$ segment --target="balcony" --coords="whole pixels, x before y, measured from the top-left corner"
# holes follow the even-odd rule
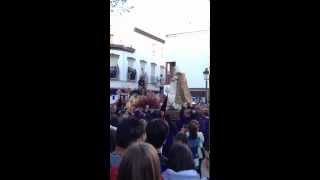
[[[133,53],[135,52],[135,49],[130,46],[125,46],[119,43],[113,44],[113,43],[111,44],[110,45],[110,49],[119,50],[128,52]],[[112,41],[114,42],[114,40]]]
[[[137,77],[137,73],[136,69],[129,67],[128,68],[128,73],[127,80],[132,82],[136,82],[137,78],[135,77]]]
[[[119,67],[117,66],[110,66],[110,80],[118,80],[119,78]]]

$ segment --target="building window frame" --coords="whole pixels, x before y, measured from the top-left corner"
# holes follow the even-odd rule
[[[119,62],[120,56],[120,55],[112,53],[110,55],[110,80],[119,80],[120,76],[120,70],[118,62]],[[111,60],[112,62],[112,56],[115,57],[117,58],[115,59],[117,59],[115,64],[117,65],[112,65]]]
[[[127,81],[130,82],[136,82],[137,80],[137,71],[135,67],[134,66],[136,61],[135,58],[131,57],[128,57],[127,59],[128,63],[127,74]]]

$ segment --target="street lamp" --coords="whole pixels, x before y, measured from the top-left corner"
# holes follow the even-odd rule
[[[208,68],[205,68],[205,71],[203,72],[204,78],[206,84],[205,85],[206,93],[205,102],[207,105],[208,93],[208,88],[207,88],[209,77],[209,73]]]

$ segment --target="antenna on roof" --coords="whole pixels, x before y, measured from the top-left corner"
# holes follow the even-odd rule
[[[197,30],[197,31],[183,32],[171,34],[167,34],[166,36],[167,38],[172,37],[179,36],[177,35],[187,34],[199,32],[205,32],[210,30]]]

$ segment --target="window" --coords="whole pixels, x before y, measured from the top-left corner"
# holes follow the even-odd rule
[[[155,63],[151,63],[151,82],[152,84],[156,84],[157,82],[156,75],[155,77],[156,65]]]
[[[136,81],[137,72],[134,66],[135,62],[135,59],[134,58],[130,58],[129,56],[128,61],[128,81]]]
[[[118,79],[119,75],[119,69],[118,65],[119,55],[111,54],[110,55],[110,79]]]

